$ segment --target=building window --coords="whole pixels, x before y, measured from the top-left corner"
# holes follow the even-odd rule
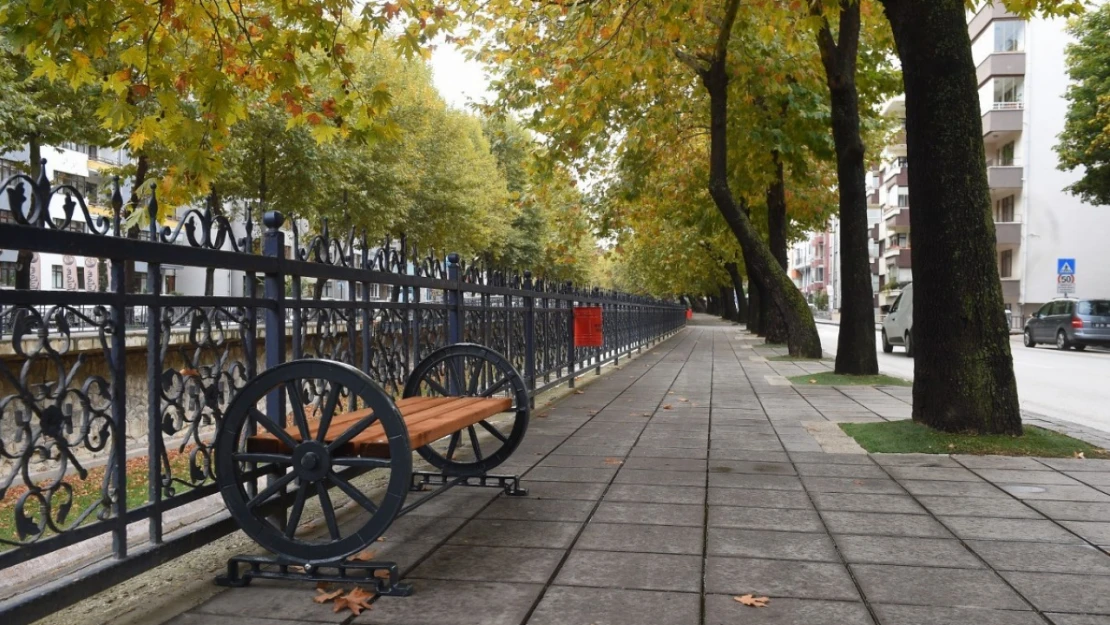
[[[1015,222],[1014,208],[1015,204],[1015,196],[1011,195],[1001,199],[996,202],[995,219],[996,222],[1006,223]]]
[[[2,181],[17,174],[22,173],[16,162],[4,159],[0,159],[0,181]]]
[[[74,219],[70,221],[69,225],[65,227],[65,218],[53,218],[53,222],[56,229],[61,230],[63,229],[82,233],[86,232],[87,228],[85,223]]]
[[[816,282],[824,282],[824,268],[819,266],[816,270]]]
[[[0,262],[0,286],[5,287],[10,287],[14,288],[16,285],[16,278],[18,271],[18,264],[15,262]]]
[[[1013,254],[1012,250],[1006,250],[1000,253],[999,267],[1001,278],[1010,278],[1012,275],[1012,268]]]
[[[64,285],[63,270],[61,266],[56,265],[52,267],[52,284],[54,289],[63,289]]]
[[[5,223],[16,224],[17,222],[12,211],[5,209],[0,209],[0,223]]]
[[[997,77],[993,79],[993,110],[1018,109],[1023,108],[1024,96],[1024,77],[1018,76],[1010,76],[1006,77]]]
[[[1005,20],[994,22],[994,52],[1020,52],[1024,51],[1024,21],[1018,20]]]
[[[908,246],[908,234],[904,233],[899,233],[891,236],[891,248],[902,248]]]
[[[329,280],[324,283],[322,297],[328,298],[332,298],[332,282]]]
[[[909,163],[908,161],[908,157],[897,157],[897,165],[899,168],[903,168],[907,167]]]
[[[1015,144],[1012,140],[997,150],[997,164],[1000,166],[1014,166]]]
[[[909,207],[909,198],[908,194],[904,194],[900,193],[897,198],[897,207]]]
[[[176,270],[172,269],[163,270],[163,293],[168,294],[177,292],[176,285]]]
[[[130,292],[135,293],[147,293],[147,272],[134,271],[132,273],[130,287]]]
[[[86,289],[85,282],[85,272],[83,267],[78,267],[76,273],[77,285],[77,289],[82,291]]]

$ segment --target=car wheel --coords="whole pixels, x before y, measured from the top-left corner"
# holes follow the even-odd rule
[[[1031,348],[1036,347],[1037,343],[1033,340],[1032,333],[1028,328],[1024,332],[1023,339],[1024,345]]]
[[[1067,350],[1071,348],[1071,345],[1068,340],[1065,331],[1061,329],[1058,331],[1056,339],[1056,346],[1058,350]]]
[[[907,332],[904,338],[905,352],[906,356],[912,358],[914,355],[914,350],[911,333]]]
[[[885,329],[882,329],[881,335],[882,351],[885,353],[892,353],[894,348],[893,345],[889,343]]]

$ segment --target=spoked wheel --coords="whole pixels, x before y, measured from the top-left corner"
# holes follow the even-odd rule
[[[526,432],[530,413],[529,395],[524,380],[508,360],[494,350],[476,344],[456,344],[435,351],[418,364],[406,383],[403,397],[466,397],[509,398],[513,404],[505,412],[479,422],[434,443],[418,448],[417,452],[432,465],[448,476],[476,476],[485,474],[505,461],[516,449]],[[481,440],[483,434],[488,434],[487,440]]]
[[[314,563],[333,562],[360,551],[377,539],[394,519],[404,503],[412,471],[412,459],[406,427],[393,401],[364,373],[343,363],[320,360],[300,360],[279,365],[261,374],[242,388],[230,405],[216,439],[217,481],[229,511],[247,535],[270,551],[293,562]],[[288,505],[288,519],[283,528],[272,516]],[[366,437],[387,441],[388,455],[383,445],[367,446],[359,442]],[[257,491],[248,491],[247,484],[261,472],[268,476],[258,481]],[[301,522],[317,514],[323,522],[301,527]],[[280,398],[283,407],[272,414],[267,408]],[[285,428],[280,425],[280,416],[288,413]],[[347,413],[352,404],[357,412]]]

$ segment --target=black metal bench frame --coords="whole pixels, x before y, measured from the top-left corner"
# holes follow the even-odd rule
[[[511,419],[495,424],[486,420],[461,428],[447,437],[445,451],[442,440],[415,449],[436,471],[414,471],[408,427],[394,400],[363,372],[347,364],[326,360],[299,360],[278,365],[251,379],[232,401],[216,438],[217,482],[228,509],[245,533],[273,555],[242,555],[229,559],[227,572],[215,581],[224,586],[247,586],[254,578],[372,584],[379,595],[400,596],[411,594],[411,586],[400,581],[399,568],[395,562],[351,560],[372,545],[395,520],[455,486],[498,487],[508,496],[526,496],[517,475],[495,475],[490,472],[510,457],[525,436],[530,416],[530,397],[523,377],[503,356],[484,346],[459,343],[436,350],[416,366],[407,380],[403,396],[502,397],[511,399]],[[364,457],[350,441],[373,425],[381,426],[388,444],[388,457]],[[332,490],[340,492],[370,517],[360,528],[341,528],[331,497]],[[328,534],[322,542],[310,531],[299,526],[308,498],[317,497]],[[364,492],[350,479],[377,470],[389,472],[386,490],[372,489]],[[333,437],[329,431],[333,416],[368,408],[373,411]],[[282,453],[265,453],[249,450],[247,440],[264,431],[281,443]],[[488,431],[497,445],[491,454],[482,452],[476,425]],[[405,506],[408,492],[425,490],[434,487],[426,496]],[[316,435],[310,432],[309,408],[318,421]],[[294,426],[301,436],[294,438],[285,431]],[[252,478],[262,473],[268,475],[263,484]],[[469,444],[468,457],[456,457]]]

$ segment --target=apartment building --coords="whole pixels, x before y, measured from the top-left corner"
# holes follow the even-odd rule
[[[1105,237],[1110,230],[1110,208],[1086,204],[1064,190],[1078,178],[1078,173],[1059,171],[1055,147],[1067,112],[1065,50],[1071,40],[1064,19],[1020,19],[996,2],[968,16],[968,28],[977,69],[987,170],[996,232],[997,260],[1005,304],[1012,313],[1015,326],[1057,295],[1057,259],[1075,258],[1077,297],[1110,297],[1110,258]],[[896,287],[912,278],[912,234],[909,227],[908,170],[903,133],[883,150],[879,170],[872,175],[873,200],[884,218],[871,234],[881,251],[875,270],[879,283],[878,304],[890,303],[900,290]],[[884,114],[904,120],[904,99],[896,98],[886,105]],[[915,210],[926,210],[930,207],[911,207]]]

